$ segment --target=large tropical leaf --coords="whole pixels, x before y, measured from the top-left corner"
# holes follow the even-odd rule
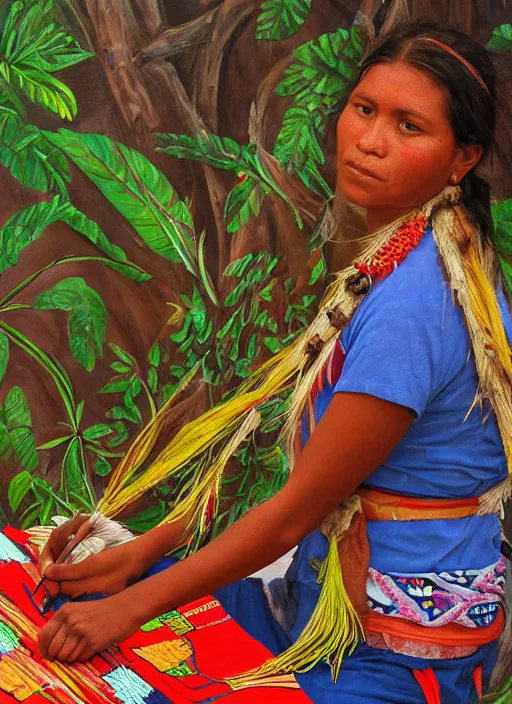
[[[512,296],[512,199],[507,199],[492,205],[492,213],[495,231],[495,243],[499,258],[505,285]]]
[[[67,190],[66,183],[70,181],[70,177],[66,158],[62,153],[49,143],[36,126],[24,124],[17,114],[11,110],[0,107],[0,163],[10,170],[11,174],[24,185],[42,192],[59,192],[65,194]]]
[[[183,263],[190,273],[197,275],[193,221],[187,204],[179,199],[176,192],[162,172],[140,153],[101,135],[76,133],[62,129],[57,133],[45,132],[48,139],[65,153],[98,187],[105,196],[132,225],[147,245],[156,252],[170,261]]]
[[[59,282],[53,287],[36,298],[33,305],[37,309],[45,309],[62,310],[71,312],[68,323],[68,327],[71,351],[76,360],[88,371],[94,370],[97,355],[102,357],[102,349],[108,322],[108,314],[100,296],[79,277],[72,277]]]
[[[38,466],[38,457],[35,440],[32,430],[32,420],[27,400],[21,388],[13,387],[7,394],[4,407],[0,409],[0,457],[6,459],[13,454],[18,464],[25,469],[32,471]]]
[[[304,22],[310,11],[311,7],[311,0],[266,0],[261,7],[261,12],[258,18],[256,34],[258,39],[273,40],[279,40],[287,38],[295,34]]]
[[[234,172],[240,177],[244,177],[249,180],[249,184],[239,189],[235,188],[229,196],[226,210],[229,214],[236,205],[237,210],[241,207],[240,197],[243,192],[248,197],[260,199],[263,194],[273,193],[284,200],[293,212],[300,227],[302,225],[298,211],[263,164],[258,151],[256,144],[240,145],[234,140],[205,132],[201,132],[192,137],[187,135],[165,134],[157,134],[158,151],[162,151],[171,156],[179,158],[193,159],[217,168]],[[248,204],[248,210],[259,211],[260,202],[257,208]],[[238,226],[230,221],[230,231],[235,231]],[[253,187],[259,184],[259,189],[256,194]]]
[[[487,45],[489,48],[507,52],[512,52],[512,24],[504,24],[494,29],[492,36]]]
[[[53,3],[49,0],[19,0],[9,3],[9,9],[0,17],[3,21],[0,30],[0,74],[10,87],[33,102],[59,115],[64,119],[72,120],[77,112],[76,100],[72,92],[67,86],[52,75],[53,73],[76,64],[93,55],[81,49],[73,38],[69,36],[56,21],[53,12]]]
[[[138,282],[145,281],[151,277],[139,268],[129,263],[125,252],[119,247],[111,243],[96,223],[88,218],[85,214],[78,210],[66,199],[57,195],[53,200],[33,205],[21,210],[14,214],[0,230],[0,273],[17,264],[21,251],[41,236],[47,227],[56,222],[60,221],[64,222],[81,234],[112,259],[112,267],[120,271],[130,278]]]
[[[325,130],[328,117],[340,109],[350,86],[357,76],[363,51],[359,26],[354,26],[349,30],[339,29],[335,32],[325,34],[297,48],[293,53],[297,60],[285,71],[283,79],[275,90],[280,96],[294,96],[294,101],[284,115],[283,124],[275,143],[273,153],[288,170],[296,172],[308,187],[328,195],[330,190],[318,171],[318,165],[323,163],[324,158],[318,140]]]

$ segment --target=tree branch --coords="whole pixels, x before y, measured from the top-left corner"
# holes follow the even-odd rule
[[[148,35],[152,37],[156,35],[162,28],[165,23],[165,12],[161,0],[135,0],[141,14]]]
[[[193,101],[199,113],[207,120],[212,131],[218,133],[218,103],[219,83],[221,68],[225,58],[225,52],[233,39],[234,35],[247,23],[258,9],[260,4],[259,0],[225,0],[225,2],[217,8],[208,45],[197,52],[195,60],[195,78],[193,85],[197,88]]]
[[[148,132],[157,128],[160,122],[159,116],[148,94],[139,70],[132,61],[134,50],[141,40],[141,33],[129,0],[85,0],[88,12],[96,31],[96,40],[99,50],[98,54],[103,63],[112,93],[123,117],[129,127]]]
[[[212,30],[212,23],[219,9],[217,7],[184,24],[166,29],[154,40],[142,48],[134,58],[136,64],[143,65],[158,60],[171,58],[184,52],[194,46],[207,43]]]

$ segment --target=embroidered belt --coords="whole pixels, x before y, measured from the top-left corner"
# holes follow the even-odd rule
[[[505,618],[503,608],[499,608],[498,613],[492,625],[476,628],[471,628],[455,623],[429,628],[399,616],[391,616],[363,609],[360,613],[368,644],[373,647],[383,648],[431,659],[444,659],[467,656],[475,652],[478,648],[499,638],[504,628]],[[361,487],[356,494],[360,497],[364,519],[368,521],[398,521],[452,519],[472,516],[478,513],[479,501],[478,497],[465,499],[431,499],[415,498],[366,487]]]

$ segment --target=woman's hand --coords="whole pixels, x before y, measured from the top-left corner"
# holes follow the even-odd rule
[[[47,568],[50,564],[56,562],[70,540],[78,531],[81,527],[90,517],[84,514],[79,514],[53,530],[48,541],[41,552],[39,559],[39,568],[42,575],[44,575]]]
[[[105,599],[80,603],[70,603],[63,605],[39,633],[39,652],[42,658],[64,662],[84,661],[96,654],[132,635],[142,624],[136,620],[134,605],[127,602],[126,597],[122,594]]]
[[[50,592],[56,591],[51,587],[57,583],[61,593],[73,598],[86,594],[95,593],[110,595],[116,594],[124,589],[137,579],[145,570],[146,566],[142,559],[142,549],[138,549],[138,538],[118,546],[107,549],[76,564],[51,564],[46,568],[45,575],[48,580],[47,584]]]

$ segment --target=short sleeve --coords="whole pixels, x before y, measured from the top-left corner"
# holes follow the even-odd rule
[[[388,278],[377,284],[360,306],[342,336],[341,340],[346,356],[342,373],[333,392],[351,392],[368,394],[410,408],[421,417],[430,401],[446,383],[453,363],[447,364],[446,359],[453,361],[453,338],[450,329],[455,308],[451,302],[449,289],[442,279],[436,258],[428,265],[429,256],[423,257],[423,267],[417,251],[408,256],[413,259],[411,263],[407,260]]]

